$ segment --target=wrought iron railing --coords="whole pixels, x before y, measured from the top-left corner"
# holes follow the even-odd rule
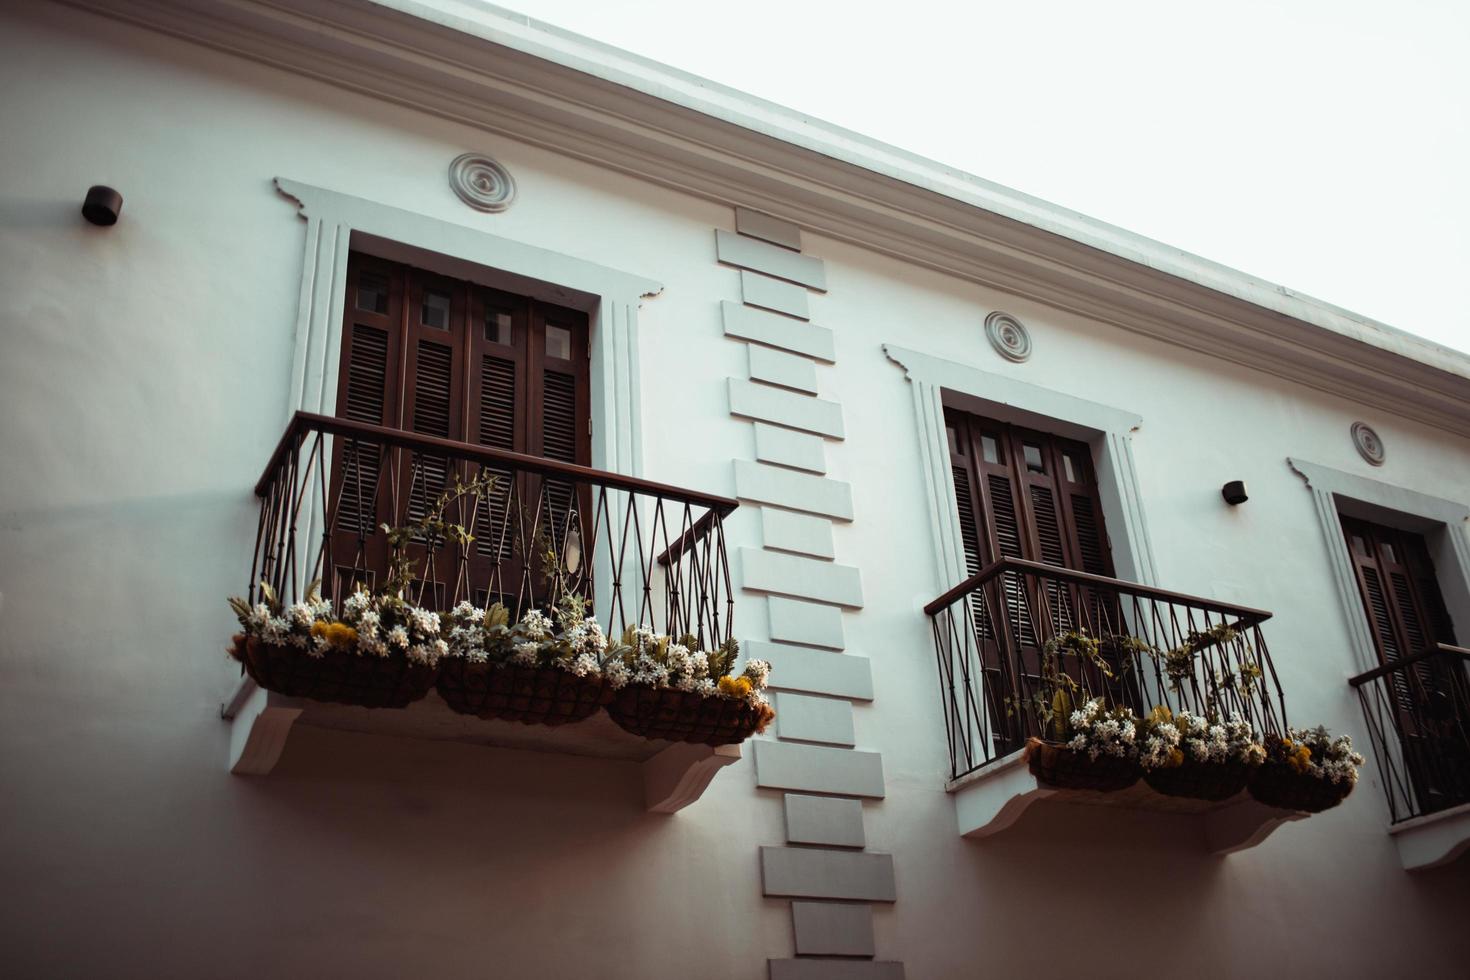
[[[1470,649],[1440,644],[1353,677],[1349,682],[1357,691],[1394,823],[1470,803],[1470,667]]]
[[[1260,626],[1271,613],[1019,559],[1003,559],[988,566],[924,607],[932,622],[953,779],[972,772],[1022,747],[1028,737],[1054,737],[1054,694],[1065,674],[1068,703],[1078,705],[1096,696],[1145,716],[1155,705],[1224,717],[1237,712],[1263,734],[1280,733],[1285,726],[1284,699]],[[1096,657],[1067,655],[1064,641],[1085,637],[1096,642]],[[1049,643],[1056,671],[1048,678]]]
[[[300,411],[294,416],[255,488],[262,503],[249,585],[252,602],[267,581],[286,603],[301,597],[311,582],[319,581],[324,595],[340,598],[358,585],[380,587],[388,576],[391,548],[386,529],[417,525],[406,546],[413,577],[406,596],[421,606],[445,611],[464,599],[481,606],[500,600],[517,615],[530,608],[550,609],[568,592],[587,598],[610,636],[636,624],[674,635],[693,634],[706,650],[730,638],[733,600],[722,520],[738,506],[734,500],[586,467]],[[422,520],[441,506],[443,526]]]

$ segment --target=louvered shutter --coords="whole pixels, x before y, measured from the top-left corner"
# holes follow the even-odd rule
[[[590,461],[587,318],[585,314],[354,253],[350,256],[337,407],[339,416],[430,436],[584,464]],[[377,525],[405,523],[422,517],[456,478],[468,482],[479,469],[444,454],[402,452],[389,459],[379,446],[338,439],[333,458],[333,562],[340,580],[376,585],[387,566],[387,550]],[[472,528],[476,541],[463,561],[455,548],[441,546],[416,599],[430,605],[447,606],[450,592],[482,602],[498,597],[515,605],[527,590],[524,556],[535,549],[524,524],[540,498],[540,482],[502,470],[492,492],[445,514],[450,521]],[[557,549],[565,549],[568,529],[586,516],[587,503],[575,500],[570,484],[546,487],[551,506],[541,505],[540,526],[555,535]],[[547,355],[548,323],[556,348]],[[464,589],[467,578],[476,584],[473,596]]]
[[[1341,522],[1379,659],[1386,666],[1438,644],[1455,644],[1454,634],[1423,537],[1416,534],[1343,516]],[[1454,690],[1466,682],[1462,667],[1432,661],[1421,662],[1388,676],[1406,766],[1422,811],[1430,812],[1470,800],[1470,758],[1464,758],[1464,743],[1456,719],[1443,717],[1442,703],[1465,703],[1464,692]]]
[[[399,407],[397,382],[401,360],[401,321],[406,284],[399,267],[352,254],[348,260],[348,291],[344,304],[344,325],[337,394],[338,415],[354,421],[396,427]],[[328,593],[339,598],[357,581],[373,587],[386,561],[386,550],[375,529],[391,507],[392,489],[384,484],[388,463],[383,446],[362,440],[340,439],[334,441],[331,489],[329,493],[332,527],[328,559]]]
[[[546,458],[569,463],[587,464],[590,451],[590,436],[587,425],[590,409],[587,378],[589,340],[585,315],[544,303],[533,303],[531,311],[531,345],[529,361],[532,375],[538,382],[530,403],[532,411],[529,439],[533,452]],[[563,566],[559,573],[569,577],[569,585],[580,592],[589,570],[585,553],[590,543],[590,487],[580,491],[569,481],[549,478],[541,481],[539,503],[541,524]],[[543,577],[551,577],[552,569],[541,569]]]
[[[522,453],[528,452],[528,351],[530,326],[530,302],[524,298],[486,289],[475,289],[469,324],[469,441],[488,447]],[[524,542],[518,542],[527,481],[509,469],[491,467],[485,472],[496,480],[491,490],[480,498],[471,531],[475,536],[470,566],[476,592],[470,598],[481,606],[494,599],[515,608],[524,583]]]

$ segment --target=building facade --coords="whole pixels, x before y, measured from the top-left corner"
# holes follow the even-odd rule
[[[0,629],[7,955],[14,976],[960,977],[1077,969],[1119,978],[1164,970],[1208,976],[1464,976],[1470,818],[1462,644],[1470,640],[1470,357],[731,91],[493,7],[448,2],[87,0],[0,12],[3,303]],[[378,519],[419,517],[468,465],[502,481],[471,508],[490,534],[440,564],[425,606],[514,594],[547,547],[615,631],[660,618],[770,662],[774,725],[725,747],[632,738],[599,715],[570,726],[533,726],[450,714],[436,693],[405,708],[348,708],[259,688],[223,653],[238,626],[224,600],[274,573],[300,591],[314,564],[340,602],[350,581],[389,574]],[[1265,723],[1349,732],[1367,761],[1344,803],[1312,816],[1238,796],[1212,805],[1167,805],[1139,789],[1112,807],[1037,780],[1021,758],[1044,639],[1124,621],[1159,652],[1196,631],[1233,622],[1229,667],[1262,671],[1243,701]],[[95,227],[76,213],[88,186],[100,183],[124,195],[116,225]]]

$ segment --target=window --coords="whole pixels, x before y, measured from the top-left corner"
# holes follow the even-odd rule
[[[1020,558],[1106,576],[1114,574],[1088,445],[982,418],[949,407],[945,412],[952,472],[969,575],[1001,557]]]
[[[590,461],[587,317],[584,313],[355,253],[349,257],[337,404],[339,418],[584,465]],[[332,492],[338,503],[334,528],[333,556],[358,556],[350,566],[338,565],[337,595],[345,589],[349,575],[369,584],[386,565],[387,545],[374,529],[394,516],[394,500],[407,500],[407,520],[420,518],[455,476],[449,457],[421,451],[399,459],[364,440],[343,440],[335,447]],[[492,470],[501,478],[492,493],[481,498],[472,561],[506,566],[498,576],[472,574],[476,581],[499,580],[511,591],[521,556],[511,554],[507,521],[529,519],[548,529],[559,554],[581,521],[571,488],[549,479]],[[446,550],[440,581],[453,581],[456,571]]]
[[[1339,515],[1356,580],[1380,664],[1387,666],[1441,644],[1456,645],[1456,639],[1425,540],[1419,534]],[[1467,704],[1464,670],[1451,661],[1433,658],[1394,672],[1386,679],[1391,708],[1399,732],[1406,770],[1423,812],[1432,812],[1470,801],[1470,766],[1462,724],[1453,706]]]
[[[972,575],[1001,558],[1024,559],[1111,578],[1113,571],[1090,451],[1085,444],[946,408],[945,413],[952,474],[968,573]],[[1086,629],[1095,636],[1127,630],[1115,596],[1081,584],[1006,571],[990,590],[973,590],[967,597],[975,644],[980,656],[995,754],[1000,755],[1020,747],[1027,735],[1025,714],[1013,706],[1041,687],[1042,647],[1046,639],[1070,629]],[[1129,704],[1142,702],[1133,684],[1119,682],[1110,695]],[[1069,663],[1068,672],[1081,668]]]

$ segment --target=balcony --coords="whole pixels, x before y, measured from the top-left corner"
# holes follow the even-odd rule
[[[1470,849],[1470,678],[1466,672],[1470,649],[1440,644],[1353,677],[1348,681],[1358,694],[1389,809],[1393,837],[1405,869],[1420,870],[1447,864]]]
[[[590,468],[315,414],[296,413],[254,489],[262,504],[246,593],[251,606],[270,592],[285,606],[306,599],[314,582],[338,603],[358,586],[379,587],[389,574],[393,546],[386,529],[411,525],[447,499],[441,523],[420,530],[397,552],[413,564],[404,599],[426,609],[447,611],[464,599],[481,608],[499,601],[515,622],[526,609],[551,609],[567,594],[582,598],[609,638],[639,626],[677,637],[691,634],[706,651],[731,637],[732,596],[722,520],[738,505],[732,500]],[[232,725],[230,771],[263,776],[274,767],[293,728],[311,726],[376,736],[475,743],[511,752],[565,754],[614,760],[641,780],[646,805],[652,811],[671,812],[696,800],[719,769],[740,759],[740,745],[708,745],[641,737],[619,728],[603,711],[574,724],[534,725],[456,713],[433,691],[405,707],[388,709],[283,695],[245,677],[221,713]]]
[[[1195,840],[1203,850],[1221,855],[1256,845],[1279,826],[1306,814],[1263,805],[1242,791],[1222,800],[1196,799],[1159,793],[1142,781],[1114,792],[1062,787],[1039,779],[1030,769],[1028,739],[1047,737],[1053,686],[1047,684],[1045,654],[1049,641],[1082,634],[1098,640],[1098,658],[1065,666],[1075,705],[1097,696],[1145,717],[1154,706],[1198,714],[1241,715],[1261,736],[1285,732],[1284,700],[1260,626],[1271,613],[1022,560],[1003,558],[929,603],[951,766],[947,789],[954,797],[960,834],[978,840],[1012,829],[1038,803],[1044,810],[1067,805],[1075,815],[1085,807],[1157,812],[1169,838]]]

